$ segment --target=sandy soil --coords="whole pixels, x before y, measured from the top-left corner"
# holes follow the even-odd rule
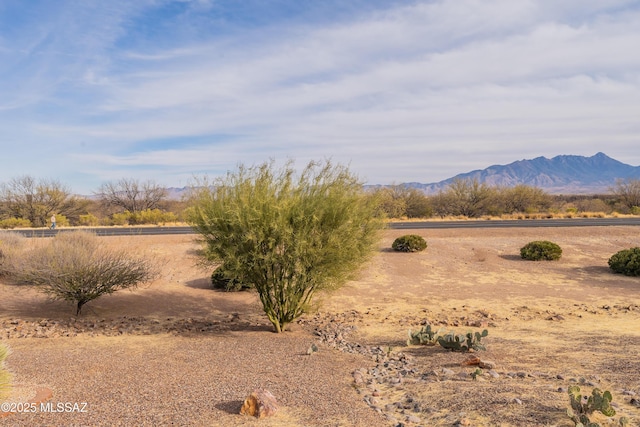
[[[191,425],[342,426],[396,425],[549,426],[570,426],[566,387],[577,382],[587,391],[595,387],[612,391],[618,413],[640,426],[640,408],[635,404],[640,396],[640,279],[611,274],[606,262],[613,253],[640,244],[640,228],[633,227],[412,230],[429,241],[427,251],[413,254],[395,253],[389,249],[393,239],[409,231],[387,230],[377,255],[356,280],[334,294],[323,296],[317,312],[307,316],[288,333],[274,334],[261,312],[257,297],[250,292],[224,293],[209,289],[209,273],[196,266],[197,245],[191,236],[104,237],[104,243],[150,254],[162,267],[161,279],[132,291],[123,291],[89,303],[81,321],[95,324],[93,330],[82,330],[70,337],[20,338],[12,330],[18,320],[72,322],[73,307],[63,302],[51,302],[31,289],[0,283],[0,320],[12,352],[7,364],[14,374],[16,396],[42,385],[53,390],[53,402],[87,402],[87,413],[14,414],[0,419],[0,425]],[[477,355],[496,364],[493,377],[484,372],[475,381],[469,375],[476,367],[460,366],[469,354],[447,352],[440,347],[406,346],[407,331],[427,322],[457,332],[487,328],[486,351]],[[390,358],[406,355],[412,363],[401,384],[384,381],[370,373],[377,363],[369,355],[351,354],[319,342],[319,351],[309,356],[305,351],[319,338],[313,331],[337,322],[354,328],[343,340],[363,346],[385,348]],[[255,388],[271,389],[284,409],[273,419],[256,421],[237,414],[243,399]],[[552,262],[529,262],[519,259],[519,248],[531,240],[551,240],[563,247],[563,259]],[[353,371],[362,368],[365,384],[354,384]],[[419,403],[418,408],[400,407],[402,402]]]

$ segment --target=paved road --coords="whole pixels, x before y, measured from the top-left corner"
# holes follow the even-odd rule
[[[589,226],[640,226],[640,218],[575,218],[569,219],[518,220],[477,220],[443,221],[392,222],[388,225],[392,229],[408,229],[461,228],[493,228],[528,227],[566,227]],[[87,230],[95,232],[98,236],[154,235],[189,234],[193,234],[191,227],[181,226],[179,227],[105,227],[87,228]],[[50,237],[60,232],[67,232],[74,229],[62,229],[53,230],[45,229],[14,230],[28,237]]]
[[[523,227],[565,227],[588,226],[640,226],[640,217],[635,218],[583,218],[561,219],[521,220],[472,220],[450,221],[398,222],[391,223],[389,228],[398,229],[413,229],[436,228],[500,228]]]

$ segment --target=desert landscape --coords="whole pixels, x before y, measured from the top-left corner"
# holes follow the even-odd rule
[[[604,426],[625,415],[634,427],[640,424],[640,278],[612,274],[606,260],[617,251],[640,245],[639,227],[611,226],[601,227],[386,230],[377,254],[351,283],[333,294],[318,296],[316,310],[304,316],[285,333],[275,334],[253,292],[228,293],[210,289],[209,272],[196,265],[198,245],[193,235],[102,237],[105,245],[130,248],[153,257],[162,268],[161,278],[148,285],[106,296],[89,303],[77,319],[70,303],[52,302],[31,288],[0,282],[0,339],[13,350],[5,363],[13,374],[12,402],[29,401],[42,387],[52,391],[51,403],[82,403],[84,411],[49,413],[14,413],[0,418],[0,425],[25,426],[158,426],[573,426],[565,411],[569,408],[568,386],[578,384],[588,393],[594,388],[611,391],[617,416],[597,420]],[[475,365],[464,365],[470,353],[450,352],[439,346],[407,346],[408,332],[427,324],[462,333],[487,329],[486,350],[472,354],[489,363],[479,374]],[[281,406],[274,418],[256,419],[238,414],[244,398],[259,387],[270,390]],[[519,249],[529,241],[545,239],[559,244],[564,251],[561,260],[535,262],[520,260]],[[409,232],[426,238],[429,248],[419,253],[398,253],[391,250],[393,239]],[[27,244],[42,244],[36,238]]]

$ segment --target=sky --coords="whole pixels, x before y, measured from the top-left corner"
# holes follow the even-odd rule
[[[169,0],[1,0],[0,5],[0,184],[25,175],[59,181],[78,194],[92,194],[102,184],[124,178],[155,182],[168,187],[183,187],[203,176],[216,177],[243,165],[292,161],[301,169],[310,161],[327,159],[346,166],[366,184],[433,183],[480,168],[543,156],[604,154],[633,166],[640,165],[640,1],[636,0]]]

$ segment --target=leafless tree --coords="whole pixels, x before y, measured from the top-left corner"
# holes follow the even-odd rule
[[[7,183],[0,184],[0,216],[28,219],[34,227],[45,226],[51,214],[61,214],[68,218],[76,218],[86,209],[87,201],[72,195],[69,189],[58,181],[45,179],[38,180],[31,176],[26,175],[12,179]]]
[[[629,208],[632,209],[635,207],[640,207],[640,179],[628,179],[624,180],[620,179],[621,180],[617,180],[616,185],[611,190],[613,194],[620,198],[622,203]]]
[[[141,182],[135,179],[121,179],[115,182],[108,182],[103,184],[95,194],[105,206],[119,209],[133,213],[143,211],[147,209],[161,209],[167,197],[167,190],[163,187],[151,180]]]

